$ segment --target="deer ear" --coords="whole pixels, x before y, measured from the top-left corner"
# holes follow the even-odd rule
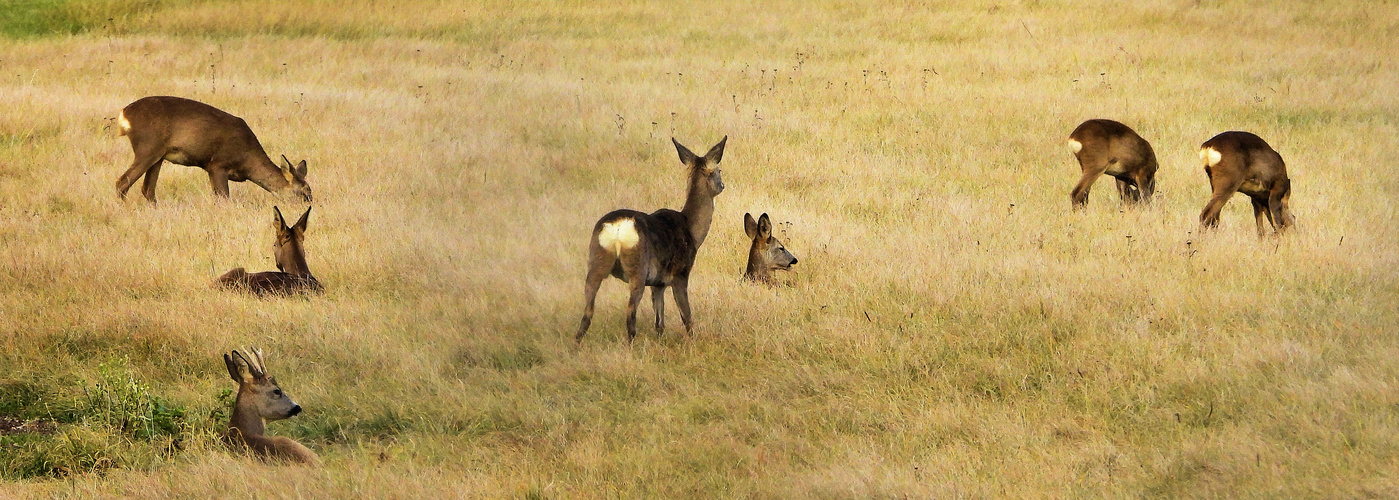
[[[303,179],[307,176],[307,164],[306,160],[301,160],[297,165],[292,171],[296,177]]]
[[[767,214],[763,213],[758,220],[757,225],[757,229],[759,237],[765,239],[771,236],[772,226],[769,218]]]
[[[304,234],[306,230],[310,211],[311,211],[311,207],[308,206],[307,210],[303,214],[292,228],[296,233]]]
[[[287,225],[282,214],[277,206],[274,206],[274,224],[275,228],[279,230],[286,229]]]
[[[231,376],[235,381],[241,384],[250,383],[257,378],[251,362],[241,352],[234,350],[231,356],[225,354],[225,359]]]
[[[673,138],[671,139],[677,149],[681,162],[688,166],[692,166],[696,164],[698,157],[688,149]]]
[[[239,366],[230,354],[224,354],[223,357],[225,361],[228,372],[230,376],[235,382],[244,383],[245,379]]]
[[[751,213],[745,213],[744,226],[745,232],[749,239],[757,238],[758,224],[751,215]]]
[[[721,161],[724,151],[727,139],[727,134],[719,143],[714,146],[706,153],[705,157],[707,165],[717,165]]]

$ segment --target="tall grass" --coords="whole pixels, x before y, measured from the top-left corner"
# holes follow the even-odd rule
[[[1399,385],[1396,183],[1386,169],[1399,161],[1389,34],[1399,10],[1380,3],[1158,2],[959,2],[944,4],[511,2],[240,2],[154,4],[114,19],[109,30],[45,30],[0,41],[0,270],[0,374],[46,395],[69,379],[96,380],[100,364],[121,355],[148,391],[203,418],[231,385],[218,355],[248,343],[267,349],[269,369],[307,412],[268,429],[316,449],[325,469],[268,466],[222,450],[209,434],[192,437],[181,452],[88,474],[4,484],[0,496],[539,496],[543,497],[1196,496],[1395,496]],[[143,95],[196,98],[246,118],[271,154],[307,159],[317,200],[306,242],[309,264],[328,292],[305,300],[260,300],[207,288],[231,267],[272,269],[269,205],[281,203],[251,184],[234,184],[230,200],[215,200],[201,170],[166,165],[154,204],[118,200],[111,185],[132,159],[112,122],[118,109]],[[575,348],[588,231],[598,216],[616,208],[679,208],[685,176],[668,138],[700,148],[729,135],[715,224],[691,277],[697,332],[623,339],[624,287],[604,283],[590,336]],[[1288,161],[1298,230],[1281,238],[1258,238],[1245,200],[1227,205],[1218,231],[1195,231],[1209,191],[1194,151],[1213,134],[1238,128],[1264,136]],[[1154,144],[1161,163],[1156,204],[1125,210],[1102,180],[1084,212],[1071,212],[1068,195],[1079,173],[1063,141],[1077,123],[1096,116],[1122,120]],[[800,262],[775,290],[743,283],[743,213],[768,212]],[[111,431],[74,422],[60,428],[104,443]]]

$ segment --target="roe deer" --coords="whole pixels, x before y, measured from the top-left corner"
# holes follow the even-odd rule
[[[243,119],[198,101],[168,96],[153,96],[140,99],[125,107],[118,116],[119,134],[129,137],[135,158],[131,166],[116,182],[117,193],[122,200],[136,180],[144,175],[142,195],[155,203],[155,188],[163,161],[188,166],[197,166],[207,171],[214,192],[217,196],[229,197],[229,181],[239,182],[248,180],[280,196],[294,195],[307,202],[313,201],[311,191],[305,180],[307,163],[303,160],[295,167],[283,156],[285,167],[279,167],[271,160],[254,134]]]
[[[1154,191],[1154,176],[1158,167],[1156,157],[1150,144],[1129,127],[1116,121],[1104,119],[1090,119],[1079,125],[1069,136],[1068,142],[1081,167],[1082,177],[1071,193],[1072,206],[1076,209],[1086,207],[1091,186],[1101,174],[1106,174],[1115,177],[1118,191],[1124,204],[1149,203]]]
[[[302,409],[279,387],[274,377],[268,377],[261,350],[249,347],[246,355],[236,350],[223,356],[230,376],[239,386],[228,429],[223,436],[225,443],[236,450],[248,450],[260,458],[293,462],[311,465],[319,465],[319,458],[314,452],[289,438],[264,435],[265,422],[290,418],[300,413]]]
[[[763,214],[755,221],[751,214],[746,213],[744,222],[746,235],[752,240],[749,252],[749,256],[744,276],[747,279],[767,284],[776,283],[771,271],[778,270],[789,270],[791,266],[797,263],[798,259],[788,251],[780,240],[772,236],[772,225],[767,214]]]
[[[1257,229],[1260,236],[1265,235],[1264,217],[1277,233],[1283,233],[1296,222],[1289,209],[1290,183],[1282,157],[1260,137],[1248,132],[1231,131],[1221,133],[1202,144],[1199,154],[1212,189],[1212,195],[1199,217],[1203,228],[1217,227],[1221,209],[1237,191],[1249,196],[1253,205]]]
[[[609,274],[628,283],[630,290],[626,323],[629,343],[636,335],[636,310],[646,286],[650,286],[657,334],[664,332],[664,292],[668,285],[674,288],[674,298],[688,335],[693,331],[688,294],[688,280],[698,249],[707,237],[714,212],[714,197],[724,190],[719,167],[727,140],[727,135],[701,158],[672,138],[682,163],[688,167],[689,186],[686,201],[681,211],[661,209],[649,215],[638,211],[623,209],[606,214],[595,224],[589,246],[589,259],[585,285],[585,309],[574,340],[580,343],[589,328],[594,311],[595,298],[599,287]]]
[[[216,284],[222,287],[252,292],[259,296],[272,295],[289,295],[300,292],[323,292],[323,287],[310,272],[306,261],[303,242],[308,222],[310,206],[293,227],[287,226],[278,207],[274,207],[274,226],[278,232],[274,247],[274,256],[279,272],[271,272],[247,273],[244,268],[236,268],[226,273],[217,280]]]

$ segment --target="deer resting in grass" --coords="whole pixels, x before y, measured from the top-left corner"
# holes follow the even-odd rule
[[[1280,235],[1294,224],[1295,220],[1289,209],[1290,183],[1282,157],[1260,137],[1248,132],[1230,131],[1219,134],[1202,144],[1199,154],[1212,189],[1212,195],[1199,217],[1203,228],[1217,227],[1221,209],[1236,192],[1247,194],[1252,202],[1259,236],[1266,235],[1264,220]]]
[[[270,192],[311,202],[312,194],[305,180],[307,167],[304,159],[294,168],[284,155],[285,167],[279,167],[271,160],[254,134],[243,119],[198,101],[168,96],[153,96],[140,99],[126,106],[118,116],[119,134],[129,137],[134,155],[133,163],[116,181],[117,194],[123,199],[132,185],[144,175],[142,196],[155,203],[155,187],[164,160],[180,165],[200,167],[207,171],[214,194],[225,198],[229,196],[229,181],[239,182],[249,180]]]
[[[1072,206],[1076,209],[1086,206],[1091,187],[1098,177],[1105,174],[1115,177],[1118,191],[1125,204],[1149,203],[1155,188],[1154,176],[1158,167],[1156,157],[1150,144],[1129,127],[1116,121],[1104,119],[1091,119],[1080,124],[1069,136],[1068,143],[1079,162],[1082,172],[1082,177],[1071,193]]]
[[[681,161],[688,169],[688,194],[682,211],[662,209],[650,214],[624,209],[605,214],[595,225],[589,245],[588,269],[585,284],[585,309],[574,340],[580,342],[589,329],[594,311],[595,296],[602,282],[610,275],[627,283],[630,289],[626,323],[629,343],[636,335],[636,310],[646,287],[650,285],[657,333],[664,333],[664,293],[667,287],[673,287],[674,298],[688,335],[693,331],[688,293],[688,280],[698,249],[706,239],[714,214],[714,199],[724,188],[719,167],[727,140],[727,135],[703,156],[698,156],[673,139]]]
[[[297,442],[285,437],[266,436],[264,432],[266,422],[290,418],[303,411],[278,385],[274,377],[268,377],[261,350],[249,347],[246,354],[236,350],[223,356],[230,376],[239,386],[228,429],[223,436],[224,442],[236,450],[246,450],[264,460],[283,461],[319,466],[319,458],[314,452]]]
[[[746,279],[771,285],[776,282],[772,271],[779,270],[789,270],[791,266],[797,263],[798,259],[788,251],[780,240],[772,236],[772,225],[767,214],[762,214],[756,221],[750,214],[746,213],[744,222],[746,235],[752,240],[749,252],[749,257],[744,275]]]
[[[226,273],[217,280],[216,285],[226,288],[252,292],[258,296],[277,295],[288,295],[304,292],[323,292],[323,287],[311,273],[308,267],[303,246],[303,242],[308,222],[310,206],[295,224],[289,227],[285,222],[279,208],[274,206],[274,226],[277,232],[277,236],[274,246],[274,256],[279,272],[271,272],[247,273],[244,268],[236,268]]]

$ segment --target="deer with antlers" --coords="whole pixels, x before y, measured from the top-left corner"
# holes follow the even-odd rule
[[[223,436],[224,441],[235,450],[245,450],[262,459],[297,463],[316,466],[320,464],[318,455],[300,443],[285,437],[269,436],[264,434],[266,422],[285,419],[299,414],[302,410],[278,385],[274,377],[268,376],[261,349],[247,348],[247,354],[235,350],[223,356],[230,376],[239,386],[228,429]]]

